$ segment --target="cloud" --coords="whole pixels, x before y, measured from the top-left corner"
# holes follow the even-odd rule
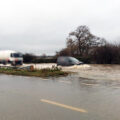
[[[90,28],[92,33],[98,36],[103,37],[110,41],[117,40],[115,39],[119,40],[120,36],[120,14],[119,16],[120,7],[119,9],[120,1],[118,0],[83,0],[3,0],[5,1],[0,1],[0,42],[1,40],[0,48],[3,49],[14,49],[19,50],[24,52],[27,51],[33,52],[38,54],[42,54],[44,52],[50,54],[54,54],[56,50],[58,50],[61,48],[65,47],[66,40],[66,36],[67,38],[69,32],[73,31],[77,26],[82,25],[88,25]]]

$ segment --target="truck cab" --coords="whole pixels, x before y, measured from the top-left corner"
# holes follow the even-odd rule
[[[22,65],[23,63],[23,55],[20,53],[16,53],[18,52],[14,53],[11,53],[10,56],[10,61],[12,65]]]
[[[0,63],[4,64],[4,65],[9,63],[14,66],[18,65],[22,65],[23,63],[23,55],[20,53],[15,51],[9,50],[3,50],[5,51],[0,51]]]

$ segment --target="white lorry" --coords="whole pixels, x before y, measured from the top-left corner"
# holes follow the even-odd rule
[[[9,50],[0,50],[0,63],[4,64],[4,65],[9,63],[14,66],[17,65],[22,65],[23,63],[23,57],[21,53],[15,51]]]

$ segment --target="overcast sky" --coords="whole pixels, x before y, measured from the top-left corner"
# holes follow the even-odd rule
[[[68,33],[76,29],[78,26],[83,25],[87,25],[90,29],[93,34],[102,37],[106,38],[109,41],[120,41],[120,0],[1,0],[0,3],[0,49],[10,49],[19,51],[24,52],[29,52],[42,55],[41,54],[45,53],[49,55],[51,55],[55,53],[55,51],[59,50],[64,47],[66,42],[66,38],[68,35]]]

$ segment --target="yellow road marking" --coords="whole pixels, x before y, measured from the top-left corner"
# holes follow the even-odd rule
[[[68,109],[80,112],[84,113],[88,112],[86,110],[74,107],[63,104],[52,101],[47,100],[43,99],[42,99],[39,101],[46,103],[54,105]]]
[[[92,84],[82,83],[82,84],[90,86],[94,85],[98,85],[96,84]]]

